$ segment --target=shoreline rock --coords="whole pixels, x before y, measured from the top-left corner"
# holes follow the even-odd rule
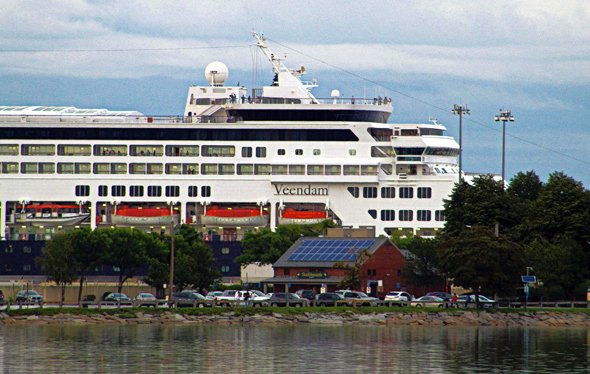
[[[221,325],[236,324],[252,325],[261,324],[273,324],[277,325],[292,324],[344,325],[346,324],[384,326],[450,326],[531,327],[590,327],[590,314],[585,313],[555,312],[545,311],[521,313],[456,311],[434,312],[393,312],[357,313],[353,311],[343,313],[331,312],[307,312],[299,314],[275,312],[268,314],[238,315],[232,312],[217,314],[184,314],[180,311],[167,311],[160,313],[147,313],[139,312],[132,314],[121,311],[121,313],[99,313],[93,314],[59,313],[52,316],[48,315],[10,315],[3,312],[0,316],[0,324],[8,325],[21,324],[73,324],[77,325],[92,324],[119,324],[123,325],[140,324],[217,324]]]

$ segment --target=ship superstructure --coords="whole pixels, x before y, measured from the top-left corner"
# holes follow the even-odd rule
[[[150,231],[166,231],[178,223],[191,224],[203,232],[205,239],[237,240],[245,231],[284,224],[313,223],[325,218],[344,226],[374,226],[377,234],[390,234],[395,230],[431,237],[444,223],[443,204],[458,179],[457,166],[458,145],[453,138],[444,135],[445,127],[435,121],[419,124],[392,124],[387,122],[392,112],[391,100],[379,98],[343,98],[336,89],[329,99],[316,98],[312,93],[317,81],[305,82],[301,78],[306,68],[291,70],[268,47],[265,38],[254,33],[256,44],[272,65],[274,76],[270,85],[249,90],[242,86],[227,86],[228,68],[221,62],[210,63],[205,72],[207,84],[189,87],[184,114],[177,117],[155,117],[132,111],[125,112],[67,107],[0,107],[0,206],[0,231],[5,239],[48,239],[58,232],[85,225],[92,227],[130,226]]]

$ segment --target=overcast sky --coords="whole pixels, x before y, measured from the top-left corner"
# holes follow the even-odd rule
[[[274,52],[287,54],[286,64],[294,68],[304,64],[309,72],[304,79],[317,78],[321,87],[314,94],[326,98],[335,87],[345,96],[392,96],[395,110],[390,122],[424,122],[433,116],[448,127],[450,135],[458,135],[458,120],[449,113],[454,104],[467,104],[472,113],[463,124],[464,167],[467,171],[501,173],[501,126],[492,121],[500,108],[512,110],[517,122],[508,126],[506,162],[508,178],[519,171],[534,170],[545,180],[551,171],[562,171],[590,187],[590,87],[590,1],[302,1],[80,1],[1,1],[0,21],[0,105],[71,105],[81,107],[138,110],[147,114],[181,114],[189,84],[204,84],[203,69],[212,60],[221,60],[230,68],[229,84],[242,83],[250,87],[269,83],[273,76],[267,63],[256,53],[250,31],[254,29],[268,37]]]

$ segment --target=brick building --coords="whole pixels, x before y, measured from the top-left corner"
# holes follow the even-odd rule
[[[367,291],[373,296],[382,297],[388,292],[394,290],[405,290],[411,293],[420,293],[424,290],[417,290],[406,282],[401,275],[405,260],[404,251],[400,251],[388,238],[377,238],[335,237],[313,238],[306,237],[297,240],[273,266],[274,276],[263,281],[265,288],[271,283],[276,291],[288,290],[294,292],[299,289],[312,289],[319,293],[323,289],[329,292],[338,289],[338,285],[345,275],[345,270],[334,268],[335,264],[339,262],[352,266],[354,265],[360,252],[366,250],[369,256],[365,259],[361,266],[360,275],[362,291]]]

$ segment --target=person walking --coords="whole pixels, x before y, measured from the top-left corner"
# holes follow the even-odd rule
[[[458,308],[456,307],[458,307],[458,298],[456,293],[453,293],[452,298],[452,307]]]

